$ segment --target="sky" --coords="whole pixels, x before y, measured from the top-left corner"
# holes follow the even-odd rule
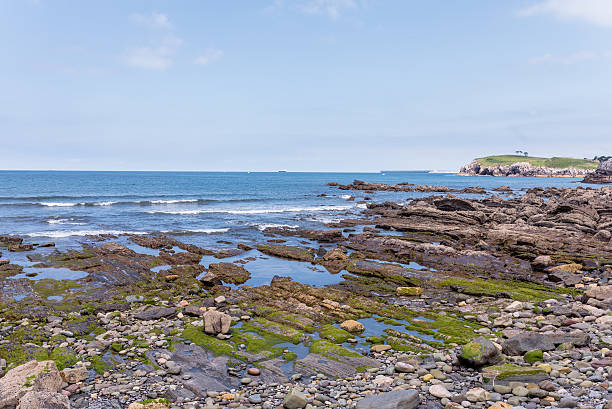
[[[130,1],[2,0],[0,8],[0,169],[267,171],[364,171],[420,169],[454,170],[478,156],[526,151],[532,156],[591,157],[612,153],[612,0],[236,0]]]

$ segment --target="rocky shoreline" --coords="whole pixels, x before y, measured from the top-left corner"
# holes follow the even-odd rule
[[[612,159],[607,159],[609,160],[601,162],[595,172],[587,175],[582,182],[584,183],[601,184],[608,184],[612,183]]]
[[[517,177],[564,177],[575,178],[584,177],[594,172],[593,170],[572,168],[573,167],[560,169],[541,166],[535,166],[527,162],[519,162],[509,165],[492,165],[486,166],[481,164],[477,161],[473,161],[462,167],[459,171],[458,176],[494,176]]]
[[[0,408],[260,408],[323,408],[534,409],[542,407],[612,409],[612,319],[610,308],[612,304],[612,188],[536,189],[503,198],[477,187],[457,191],[443,187],[375,184],[357,181],[350,185],[330,184],[341,189],[362,192],[368,196],[362,216],[331,224],[327,230],[274,227],[264,231],[269,240],[259,243],[221,242],[218,248],[203,248],[166,236],[88,236],[80,249],[55,250],[52,243],[36,243],[13,236],[0,236]],[[334,284],[315,286],[276,276],[266,285],[250,286],[250,261],[277,259],[324,271],[338,278]],[[435,193],[403,204],[373,201],[378,190]],[[41,277],[33,269],[84,273],[79,278],[59,281]],[[465,193],[481,195],[479,199],[459,197]]]

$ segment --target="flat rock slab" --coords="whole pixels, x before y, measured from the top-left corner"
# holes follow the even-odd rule
[[[356,404],[356,409],[414,409],[419,405],[420,401],[419,393],[415,390],[397,390],[363,399]]]
[[[177,343],[170,359],[182,368],[182,373],[175,378],[183,383],[185,388],[190,389],[197,397],[206,397],[207,391],[222,391],[231,389],[239,386],[239,380],[227,375],[227,368],[228,358],[223,356],[215,357],[211,357],[206,350],[196,345],[186,345],[181,343]],[[182,378],[186,375],[190,375],[190,379],[186,380]]]
[[[305,357],[295,362],[295,371],[301,373],[306,376],[313,376],[322,373],[332,377],[347,377],[352,376],[359,371],[355,368],[364,367],[381,367],[382,364],[378,361],[367,357],[340,357],[336,360],[330,358],[319,354],[310,353]]]
[[[176,315],[176,309],[171,307],[153,307],[135,314],[135,318],[146,321],[155,320],[172,317]]]

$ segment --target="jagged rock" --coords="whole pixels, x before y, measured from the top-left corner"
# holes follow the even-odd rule
[[[29,391],[50,392],[57,393],[61,387],[62,381],[56,365],[54,361],[31,361],[12,369],[6,373],[4,377],[0,378],[0,408],[9,408],[14,407],[18,404],[20,399]]]
[[[414,409],[419,405],[420,401],[419,393],[415,390],[398,390],[395,391],[384,393],[371,397],[363,399],[356,404],[356,409]]]
[[[20,400],[17,409],[70,409],[71,407],[70,402],[68,397],[60,393],[44,391],[28,391]]]
[[[222,262],[220,263],[211,263],[209,266],[209,272],[200,280],[204,282],[208,274],[213,274],[217,278],[227,283],[236,284],[242,284],[246,282],[252,275],[242,266],[231,263]]]
[[[295,260],[309,262],[314,262],[314,255],[311,249],[302,248],[290,246],[270,244],[264,245],[258,245],[257,249],[261,252],[268,255]]]
[[[214,335],[221,334],[228,334],[232,321],[230,316],[226,314],[216,310],[210,310],[205,312],[203,316],[204,326],[204,331],[208,334]]]
[[[329,250],[324,254],[323,259],[327,261],[346,260],[348,259],[346,252],[339,248],[335,248]]]

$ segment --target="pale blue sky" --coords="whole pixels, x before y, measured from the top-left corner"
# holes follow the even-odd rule
[[[118,1],[6,0],[0,2],[0,37],[2,41],[0,72],[0,115],[1,169],[217,170],[307,170],[454,169],[476,156],[525,150],[531,154],[586,157],[612,153],[612,0],[318,0]]]

